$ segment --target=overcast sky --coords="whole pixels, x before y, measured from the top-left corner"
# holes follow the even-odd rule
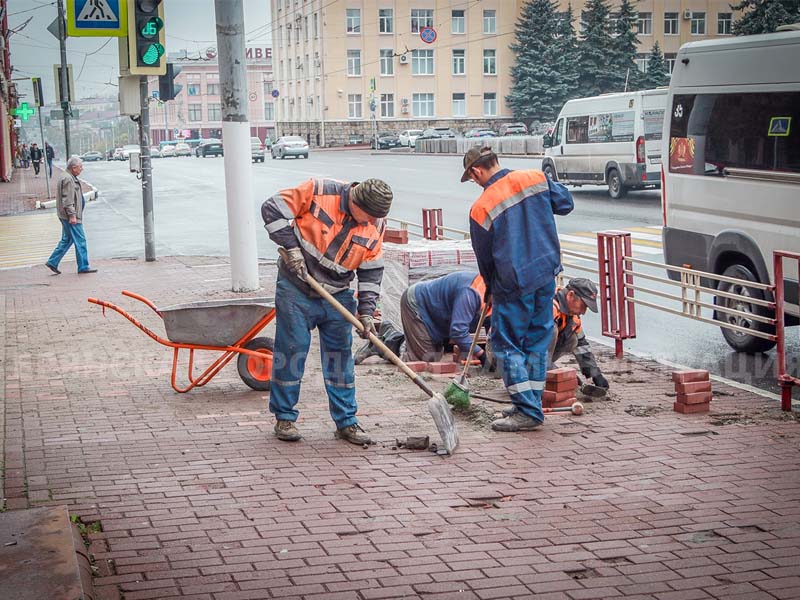
[[[8,4],[9,17],[8,23],[11,30],[20,29],[10,37],[11,62],[15,70],[11,77],[15,79],[42,76],[46,103],[54,103],[53,65],[60,62],[59,41],[47,31],[47,27],[57,16],[56,2],[52,0],[11,0]],[[97,96],[116,96],[118,69],[118,38],[84,37],[79,38],[69,37],[66,42],[68,63],[72,64],[77,98]],[[183,49],[194,51],[203,50],[211,46],[216,47],[214,7],[214,0],[165,0],[165,20],[167,53]],[[271,32],[268,26],[270,0],[243,0],[247,45],[271,46]],[[28,94],[23,100],[33,100],[30,82],[18,81],[20,94]],[[24,28],[19,29],[28,19],[32,19]]]

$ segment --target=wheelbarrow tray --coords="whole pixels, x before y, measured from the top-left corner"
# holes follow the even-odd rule
[[[228,347],[234,345],[244,336],[268,313],[274,308],[274,298],[262,297],[195,302],[171,306],[158,309],[162,317],[167,337],[172,343],[206,346]]]

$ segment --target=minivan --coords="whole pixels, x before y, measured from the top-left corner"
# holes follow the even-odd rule
[[[568,101],[561,110],[552,133],[544,138],[545,154],[541,168],[552,180],[574,185],[606,184],[611,197],[615,199],[623,197],[627,191],[660,187],[661,140],[667,92],[666,88],[632,92],[616,93]]]
[[[679,49],[666,100],[670,115],[663,127],[663,245],[666,264],[769,285],[774,282],[773,250],[800,251],[800,30],[687,43]],[[738,315],[716,310],[716,319],[746,328],[772,334],[774,327],[747,317],[747,313],[772,317],[768,308],[716,295],[714,304],[739,311]],[[730,347],[748,353],[768,351],[775,342],[746,333],[722,328],[722,332]],[[784,277],[787,325],[798,325],[798,280]],[[769,301],[772,294],[739,283],[720,282],[715,289]],[[668,271],[670,277],[678,281],[680,273]]]

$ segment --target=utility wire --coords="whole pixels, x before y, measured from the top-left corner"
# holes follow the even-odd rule
[[[55,6],[56,2],[51,2],[46,4],[42,4],[36,7],[15,12],[16,13],[9,13],[8,16],[10,17],[21,14],[25,13],[30,12],[51,6]]]

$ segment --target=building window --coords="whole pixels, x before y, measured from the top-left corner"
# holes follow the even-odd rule
[[[732,13],[718,13],[717,30],[718,35],[732,35]]]
[[[380,98],[381,116],[383,118],[394,118],[394,94],[381,94]]]
[[[675,12],[664,12],[664,35],[679,35],[679,13]]]
[[[664,59],[667,71],[670,75],[672,73],[676,62],[676,54],[674,53],[668,54],[664,53]]]
[[[693,12],[691,22],[691,29],[690,31],[692,35],[705,35],[706,31],[706,25],[705,12]]]
[[[270,121],[274,120],[274,102],[268,102],[264,104],[264,115],[265,120]]]
[[[348,117],[351,119],[362,119],[362,94],[348,94]]]
[[[418,34],[420,30],[425,27],[433,27],[433,9],[411,9],[411,31]]]
[[[483,34],[496,34],[496,10],[483,10]]]
[[[635,60],[638,70],[642,73],[646,73],[648,66],[648,54],[637,54]]]
[[[484,93],[483,98],[483,106],[484,116],[496,116],[497,112],[497,102],[496,93]]]
[[[300,40],[300,27],[298,26],[296,27],[295,28],[295,40],[296,44],[299,44]]]
[[[279,28],[278,43],[278,47],[282,47],[283,45],[283,26],[282,24]]]
[[[434,75],[434,69],[433,50],[412,50],[412,75]]]
[[[318,37],[318,14],[314,13],[312,17],[313,35],[313,36],[316,40]]]
[[[347,72],[348,76],[361,76],[361,50],[347,50]]]
[[[414,93],[412,96],[412,112],[414,117],[434,117],[434,94],[430,93]]]
[[[308,16],[304,16],[304,40],[307,41],[309,40],[309,20]]]
[[[295,75],[293,68],[292,61],[290,57],[288,60],[287,58],[287,78],[294,79]]]
[[[208,104],[207,108],[208,112],[208,121],[221,121],[221,105],[218,103],[214,103],[212,104]]]
[[[188,120],[191,122],[197,122],[202,121],[202,104],[188,104]]]
[[[465,75],[465,49],[452,49],[452,75]]]
[[[496,60],[496,51],[492,49],[492,50],[485,49],[483,52],[483,75],[497,75]]]
[[[639,12],[637,24],[637,33],[640,35],[652,35],[652,12]]]
[[[187,88],[187,92],[189,96],[199,96],[200,94],[200,84],[198,83],[190,83]]]
[[[379,9],[379,33],[393,33],[393,9]]]
[[[394,76],[394,51],[391,49],[380,49],[380,74],[383,76]]]
[[[451,10],[452,20],[451,33],[456,34],[465,34],[465,10]]]
[[[361,13],[360,9],[354,9],[348,8],[346,11],[346,27],[347,33],[354,34],[361,34]]]
[[[214,83],[208,83],[207,86],[207,95],[215,96],[219,95],[220,91],[220,84],[216,82]]]
[[[452,113],[453,117],[466,117],[466,102],[465,93],[452,93]]]

